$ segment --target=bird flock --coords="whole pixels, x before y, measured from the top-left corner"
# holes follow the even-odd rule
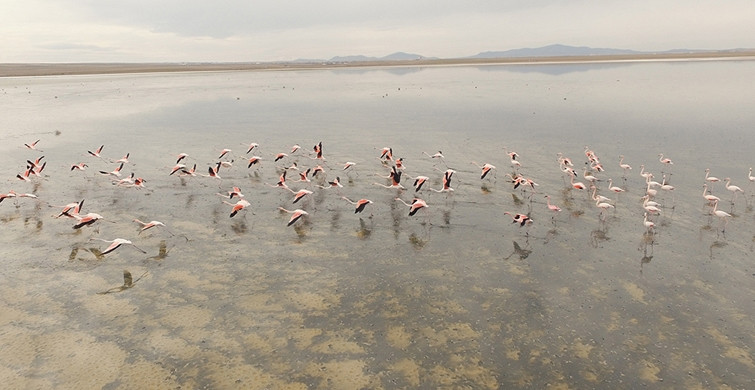
[[[212,162],[199,167],[196,159],[184,152],[174,154],[172,159],[166,156],[164,172],[150,172],[150,181],[165,180],[201,180],[211,187],[217,186],[218,202],[228,207],[228,218],[237,218],[253,207],[249,199],[260,193],[259,186],[239,178],[250,175],[230,175],[231,180],[223,179],[226,174],[239,170],[260,174],[260,167],[267,162],[275,166],[276,182],[263,184],[285,195],[277,211],[291,215],[283,225],[295,226],[317,211],[309,200],[316,192],[332,192],[334,197],[353,208],[354,215],[365,212],[376,203],[363,195],[346,194],[340,176],[348,177],[350,182],[369,176],[369,184],[392,191],[390,199],[407,207],[407,217],[418,218],[417,213],[426,213],[434,206],[426,201],[431,193],[442,193],[452,201],[459,169],[452,168],[441,151],[421,154],[433,168],[419,174],[406,166],[404,158],[395,156],[392,147],[376,147],[374,155],[352,161],[332,164],[326,159],[322,142],[318,142],[308,151],[297,144],[277,152],[262,154],[260,144],[251,142],[236,154],[231,148],[222,148],[212,158]],[[620,197],[627,189],[613,183],[623,180],[625,184],[633,171],[623,155],[618,156],[615,163],[605,163],[589,146],[584,147],[584,159],[574,160],[563,153],[557,153],[553,164],[563,175],[563,192],[573,199],[585,197],[603,223],[617,204],[610,196]],[[506,185],[512,192],[528,200],[527,212],[503,211],[512,223],[524,229],[523,234],[528,235],[536,206],[551,214],[551,222],[555,227],[562,208],[552,202],[551,194],[541,192],[535,179],[524,175],[524,164],[519,153],[504,149],[501,157],[509,161],[504,175]],[[106,157],[104,144],[80,154],[83,161],[69,161],[65,174],[55,171],[54,175],[87,175],[88,179],[107,183],[117,188],[151,191],[146,180],[132,172],[128,175],[131,154],[127,153],[116,159]],[[642,206],[637,208],[638,220],[648,236],[655,234],[657,216],[661,215],[666,207],[674,207],[674,186],[670,184],[674,162],[659,152],[658,161],[663,170],[659,178],[641,165],[639,173],[643,183]],[[0,193],[0,212],[3,203],[29,200],[60,209],[52,217],[70,219],[74,230],[88,229],[106,219],[103,211],[85,212],[88,205],[81,199],[58,205],[58,199],[41,199],[33,192],[17,192],[11,189],[6,193]],[[719,204],[726,201],[710,192],[720,182],[731,195],[729,201],[733,206],[743,189],[733,184],[732,178],[718,179],[707,168],[701,184],[703,206],[709,216],[720,220],[719,230],[724,233],[732,215],[719,208]],[[34,188],[46,180],[47,159],[40,148],[40,139],[22,146],[31,153],[13,181],[32,184]],[[479,176],[464,178],[465,182],[479,181],[483,188],[496,185],[497,167],[489,162],[457,161],[454,164],[472,164],[479,170]],[[127,245],[146,254],[131,239],[91,237],[91,241],[100,241],[110,244],[100,252],[105,255]],[[137,236],[150,229],[161,229],[171,236],[175,235],[164,222],[156,220],[145,222],[133,217],[131,221],[139,226]],[[662,205],[657,199],[660,193],[671,194],[671,204]],[[621,179],[607,176],[610,171],[621,173]],[[751,183],[755,182],[751,167],[746,178]],[[357,172],[363,163],[371,173]],[[431,183],[439,183],[438,188],[432,188]],[[430,223],[426,218],[422,224]]]

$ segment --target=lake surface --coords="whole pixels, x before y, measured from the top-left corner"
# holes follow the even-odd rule
[[[39,198],[7,198],[0,205],[0,376],[6,388],[634,388],[750,388],[754,387],[755,216],[748,168],[753,167],[755,67],[751,60],[342,69],[330,71],[234,72],[0,78],[2,192],[33,193]],[[582,183],[588,145],[606,169],[596,173],[598,193],[611,198],[612,208],[602,214],[587,191],[573,189],[558,164],[557,152],[571,158]],[[658,189],[654,200],[663,206],[650,233],[643,224],[645,184],[640,164],[661,183],[665,174],[674,191]],[[321,165],[325,171],[309,183],[296,182],[299,172],[288,170],[288,187],[314,191],[295,205],[292,192],[273,187],[282,171],[296,162],[300,170]],[[745,190],[734,198],[721,181],[709,186],[731,218],[720,220],[702,198],[706,170]],[[232,149],[218,178],[169,175],[179,153],[190,154],[183,162],[205,175],[224,148]],[[383,146],[404,159],[403,190],[383,188],[390,166],[379,159]],[[98,213],[105,218],[93,225],[73,230],[74,218],[56,218],[63,205],[85,199],[81,214]],[[109,173],[126,153],[131,153],[122,171],[145,179],[145,189],[113,185]],[[396,197],[412,202],[412,178],[419,174],[430,178],[418,195],[430,205],[413,215]],[[238,185],[251,205],[230,219],[231,207],[220,197]],[[43,154],[46,168],[27,182],[13,178]],[[536,192],[514,188],[509,176],[518,173],[537,182]],[[304,209],[310,214],[291,226],[279,207]],[[114,238],[129,239],[146,254],[127,244],[106,255],[101,254]],[[373,200],[360,215],[340,196]],[[135,219],[163,221],[168,227],[140,231]],[[437,193],[447,168],[453,168],[452,192]],[[528,214],[535,223],[521,227],[504,212]],[[473,161],[497,166],[483,181]],[[276,163],[272,158],[296,144],[303,148]],[[324,161],[313,159],[312,147],[322,141]],[[547,209],[545,195],[563,209],[556,215]],[[517,151],[521,167],[515,170],[506,152]],[[627,191],[619,194],[608,191],[608,178]],[[338,176],[344,188],[319,188]],[[634,168],[625,174],[619,166],[619,154]],[[261,164],[246,168],[250,155],[262,156]],[[72,172],[71,165],[83,161],[89,168]],[[104,144],[101,159],[87,154]],[[22,146],[39,139],[38,152]],[[661,164],[658,154],[673,159],[674,165]],[[342,171],[345,161],[357,163],[353,169]],[[132,275],[132,285],[124,282],[124,269]],[[428,158],[441,150],[445,160]],[[251,142],[260,146],[246,155]]]

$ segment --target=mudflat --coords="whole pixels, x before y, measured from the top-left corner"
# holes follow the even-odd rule
[[[561,63],[602,62],[616,61],[621,62],[637,61],[668,60],[725,59],[729,58],[740,59],[755,57],[755,50],[738,50],[736,51],[722,51],[628,55],[565,56],[551,57],[484,58],[419,59],[415,60],[391,61],[337,62],[328,61],[316,62],[244,62],[222,63],[197,62],[183,63],[177,62],[167,63],[10,63],[0,64],[0,77],[39,76],[89,74],[107,74],[130,73],[216,71],[247,71],[292,70],[363,67],[414,66],[484,65],[489,64]]]

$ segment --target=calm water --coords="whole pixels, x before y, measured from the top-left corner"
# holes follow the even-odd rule
[[[753,61],[359,69],[328,71],[195,73],[0,79],[2,191],[34,192],[40,199],[7,199],[0,204],[0,256],[0,377],[7,388],[400,388],[593,388],[750,388],[754,386],[755,224],[751,182],[755,92],[746,81],[755,79]],[[558,167],[557,152],[573,159],[581,182],[587,144],[606,166],[597,188],[616,205],[603,218],[586,191],[572,190]],[[304,168],[322,164],[328,181],[339,175],[344,188],[337,190],[296,182],[297,172],[289,171],[289,187],[315,191],[294,206],[291,192],[269,186],[292,161]],[[641,163],[660,183],[665,172],[674,191],[659,190],[655,200],[664,206],[652,235],[643,226]],[[439,188],[446,165],[454,169],[451,194],[419,191],[430,207],[412,216],[395,198],[412,199],[411,176],[430,176],[429,187]],[[178,153],[189,153],[188,163],[204,174],[225,147],[232,150],[233,167],[220,169],[221,179],[168,176]],[[744,189],[734,202],[721,181],[710,186],[722,209],[732,214],[725,229],[702,199],[705,170]],[[405,160],[404,191],[381,188],[388,170],[377,157],[384,146]],[[74,231],[74,220],[56,217],[62,205],[85,199],[84,210],[105,216],[98,224]],[[122,170],[146,179],[146,189],[118,187],[97,170],[111,171],[128,151],[131,160]],[[515,172],[505,151],[517,151],[522,165],[518,172],[538,183],[537,193],[514,188],[506,175]],[[236,185],[252,205],[231,219],[221,196]],[[41,176],[24,183],[13,177],[42,154],[47,165]],[[306,209],[310,215],[290,228],[278,207]],[[245,152],[250,142],[258,142],[262,163],[248,170]],[[115,237],[127,238],[148,254],[126,245],[103,257],[101,253]],[[169,228],[140,232],[134,218],[163,221]],[[521,229],[504,212],[529,214],[535,222]],[[341,196],[374,201],[360,215]],[[276,164],[272,157],[298,143],[303,149]],[[310,159],[309,150],[322,140],[325,162]],[[498,167],[485,181],[472,161]],[[553,218],[545,204],[546,193],[564,210]],[[633,168],[624,179],[617,162],[621,153]],[[606,188],[608,178],[628,191],[617,196]],[[138,281],[120,292],[125,269]],[[103,160],[86,155],[103,143]],[[90,165],[86,172],[69,171],[79,161]],[[659,152],[674,160],[673,167],[659,163]],[[22,147],[38,138],[40,153]],[[346,160],[358,163],[353,171],[340,171]],[[445,163],[426,157],[441,150]]]

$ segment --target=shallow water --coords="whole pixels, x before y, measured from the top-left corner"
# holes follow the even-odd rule
[[[525,388],[752,387],[755,368],[752,352],[755,301],[753,185],[746,178],[752,159],[755,91],[742,81],[755,79],[752,61],[619,63],[359,69],[328,71],[185,73],[0,79],[0,103],[3,107],[0,163],[8,191],[33,192],[41,199],[7,199],[0,204],[0,252],[5,263],[0,273],[0,377],[8,388],[179,388],[380,388],[413,387]],[[411,217],[396,195],[409,202],[415,191],[380,188],[388,169],[377,158],[385,145],[405,160],[404,186],[411,187],[407,176],[426,175],[437,189],[447,165],[457,171],[452,180],[453,193],[419,192],[430,206]],[[600,193],[614,200],[604,220],[586,192],[570,189],[555,160],[558,151],[573,159],[581,178],[585,144],[594,150],[607,170],[597,174]],[[323,164],[328,180],[339,176],[345,188],[338,190],[306,185],[315,192],[294,206],[291,193],[270,186],[293,160],[302,168]],[[664,170],[675,189],[655,197],[664,207],[653,234],[645,234],[641,197],[645,192],[640,163],[660,181]],[[222,179],[168,176],[177,154],[185,151],[203,174],[224,148],[233,149],[233,168],[221,168]],[[734,201],[721,182],[711,187],[732,216],[725,229],[702,200],[705,168],[745,189]],[[85,199],[84,212],[99,212],[105,220],[76,231],[56,206]],[[146,179],[146,189],[113,186],[105,175],[127,151],[131,161],[123,169]],[[520,154],[520,173],[538,182],[535,194],[514,188],[505,174],[514,172],[504,149]],[[234,217],[218,195],[238,185],[252,205]],[[28,183],[12,178],[41,154],[48,163],[42,175]],[[127,246],[101,257],[107,244],[93,239],[128,238],[148,254]],[[306,209],[310,215],[290,228],[278,207]],[[260,167],[247,169],[244,151],[250,142],[259,142]],[[504,212],[528,213],[535,222],[530,227],[515,226]],[[134,219],[164,221],[170,231],[157,228],[140,233]],[[374,201],[360,215],[340,195]],[[298,143],[303,150],[276,164],[271,158]],[[485,181],[471,160],[499,167]],[[311,160],[308,151],[322,140],[325,162]],[[545,193],[564,210],[553,218],[545,206]],[[617,162],[621,153],[634,168],[624,180]],[[628,190],[617,196],[607,190],[607,178]],[[103,143],[105,160],[86,155]],[[294,171],[290,171],[289,187],[304,188]],[[89,163],[85,172],[70,172],[71,163]],[[21,146],[40,138],[40,153]],[[346,160],[358,163],[352,172],[339,171]],[[675,160],[673,166],[662,166],[659,152]],[[442,150],[446,163],[424,156]],[[124,286],[124,269],[135,282]]]

